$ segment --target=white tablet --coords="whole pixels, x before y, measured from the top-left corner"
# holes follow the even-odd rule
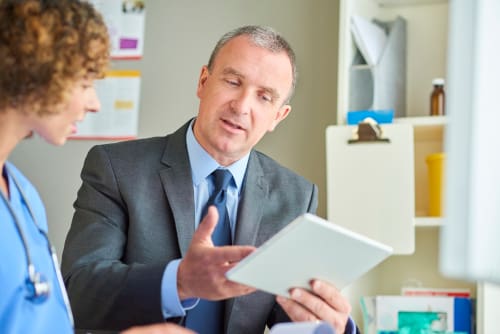
[[[353,282],[389,256],[393,251],[391,247],[341,227],[312,214],[304,214],[297,218],[225,274],[228,279],[274,294],[289,297],[289,288],[298,287],[310,289],[309,281],[315,278],[330,282],[340,289]]]

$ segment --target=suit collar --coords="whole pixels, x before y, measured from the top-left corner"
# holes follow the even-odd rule
[[[240,201],[238,208],[238,216],[235,234],[235,244],[242,245],[254,245],[256,240],[257,233],[263,213],[263,208],[268,195],[268,184],[265,179],[263,170],[257,155],[253,149],[250,154],[245,178]]]
[[[177,234],[181,255],[184,256],[189,246],[194,230],[195,212],[193,198],[193,192],[191,170],[187,153],[185,137],[190,120],[175,132],[167,137],[166,146],[161,161],[166,167],[160,171],[160,177],[170,208],[171,208]]]

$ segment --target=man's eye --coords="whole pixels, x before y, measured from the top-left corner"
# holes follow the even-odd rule
[[[234,80],[226,80],[227,83],[233,86],[238,86],[239,84],[239,82]]]
[[[268,95],[264,94],[262,96],[261,94],[261,99],[266,102],[272,102],[272,97]]]

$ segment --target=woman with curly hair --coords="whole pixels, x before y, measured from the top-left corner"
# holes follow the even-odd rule
[[[102,78],[108,64],[110,44],[107,29],[100,14],[87,2],[71,0],[0,0],[0,215],[0,333],[73,333],[73,322],[71,312],[54,251],[47,236],[47,224],[45,210],[37,191],[16,167],[7,161],[9,155],[20,141],[34,132],[51,144],[63,145],[69,136],[77,131],[77,123],[84,119],[86,112],[98,112],[100,105],[93,83],[95,79]],[[188,333],[184,329],[166,324],[134,328],[127,333],[165,332],[172,333]]]
[[[0,263],[0,333],[69,333],[73,331],[71,313],[57,263],[51,259],[56,257],[47,237],[47,222],[43,204],[35,189],[17,168],[7,161],[9,154],[21,140],[34,132],[51,144],[58,145],[64,144],[68,136],[76,132],[78,122],[82,120],[88,111],[99,111],[100,105],[93,84],[94,79],[103,77],[109,58],[109,40],[107,30],[102,18],[89,3],[76,1],[0,0],[0,233],[0,252],[2,256]]]

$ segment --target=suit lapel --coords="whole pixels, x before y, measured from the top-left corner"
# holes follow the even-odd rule
[[[265,179],[263,171],[261,166],[254,151],[252,151],[249,158],[242,196],[238,208],[238,216],[235,234],[235,244],[242,245],[254,245],[263,213],[263,209],[268,193],[268,184]]]
[[[238,216],[235,234],[235,245],[255,245],[256,240],[263,214],[263,208],[268,196],[268,184],[264,176],[264,173],[256,154],[253,150],[250,155],[246,174],[242,196],[238,208]],[[231,333],[231,322],[238,320],[231,316],[233,310],[239,308],[243,301],[243,298],[232,298],[226,302],[226,332]]]
[[[189,162],[185,139],[187,127],[190,123],[190,121],[183,126],[168,138],[165,150],[161,160],[166,167],[160,171],[160,176],[167,199],[173,215],[173,221],[176,227],[179,246],[182,257],[186,253],[192,238],[194,231],[195,220],[194,197],[192,182],[191,168]]]

